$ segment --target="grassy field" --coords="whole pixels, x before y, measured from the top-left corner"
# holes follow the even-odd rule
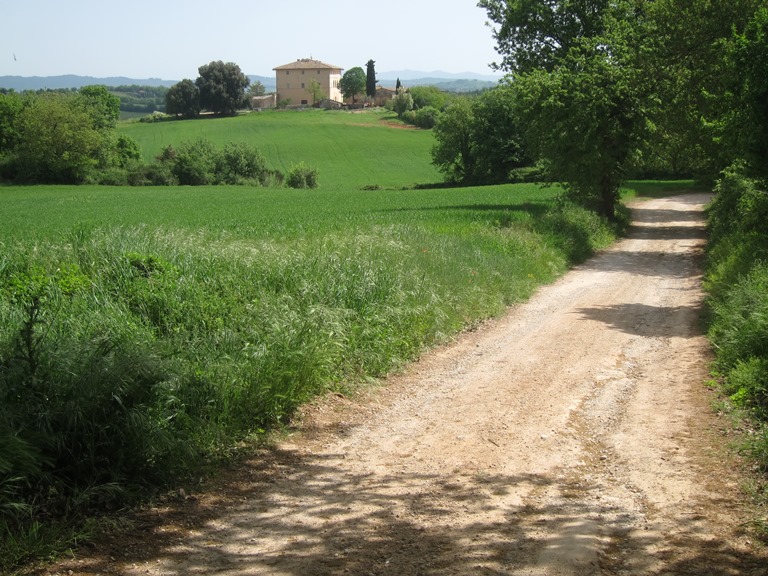
[[[270,168],[286,172],[294,165],[302,161],[319,169],[320,183],[323,188],[357,188],[365,186],[400,187],[441,181],[440,175],[430,162],[430,150],[433,144],[432,132],[410,128],[397,121],[395,115],[379,110],[356,112],[313,110],[300,111],[266,111],[230,118],[215,118],[154,123],[123,123],[120,132],[134,138],[141,147],[145,160],[151,160],[166,146],[205,137],[219,145],[231,142],[246,142],[258,148],[265,156]]]

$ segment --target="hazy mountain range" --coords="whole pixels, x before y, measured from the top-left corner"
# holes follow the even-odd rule
[[[0,76],[0,88],[11,89],[18,91],[29,90],[78,88],[89,85],[124,86],[134,85],[145,86],[172,86],[179,81],[154,78],[141,79],[124,77],[108,77],[102,78],[74,75],[44,76],[27,77],[19,76]],[[497,84],[499,76],[469,72],[461,73],[451,73],[439,71],[425,72],[409,70],[376,73],[379,84],[393,88],[398,78],[404,86],[433,85],[448,91],[469,91],[489,88]],[[275,76],[247,75],[251,82],[261,82],[267,92],[275,91]]]

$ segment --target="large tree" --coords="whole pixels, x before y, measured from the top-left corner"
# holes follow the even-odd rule
[[[354,67],[344,73],[339,83],[339,87],[344,98],[351,98],[354,105],[356,95],[363,92],[366,86],[366,75],[364,70],[360,67]]]
[[[376,94],[377,84],[375,69],[375,62],[371,59],[366,64],[367,68],[366,75],[366,95],[372,99]]]
[[[476,143],[473,133],[473,115],[471,103],[468,98],[457,98],[443,113],[433,130],[436,142],[431,151],[433,163],[451,182],[471,183],[475,173],[476,156],[474,150]]]
[[[653,109],[652,122],[654,129],[646,154],[658,156],[658,163],[668,162],[674,170],[696,176],[714,178],[730,161],[730,154],[722,146],[724,141],[718,131],[724,116],[728,114],[732,103],[723,101],[723,95],[732,89],[733,70],[723,58],[734,31],[742,31],[762,0],[656,0],[645,4],[649,24],[653,27],[648,31],[645,58],[646,77],[653,80],[653,91],[658,105]]]
[[[200,97],[200,92],[195,82],[189,79],[185,79],[169,88],[165,98],[166,102],[166,113],[173,115],[180,115],[188,118],[192,118],[198,116],[201,110]]]
[[[60,94],[44,94],[35,98],[30,105],[24,108],[18,117],[19,144],[15,151],[17,176],[19,180],[31,182],[64,183],[82,183],[98,165],[111,133],[98,129],[94,124],[94,117],[71,96]]]
[[[726,153],[730,160],[741,157],[747,161],[747,170],[757,178],[768,179],[768,4],[757,9],[753,17],[745,26],[743,32],[737,33],[731,44],[726,61],[726,70],[730,71],[725,101],[729,111],[724,120],[724,141],[728,148]]]
[[[620,185],[626,178],[642,142],[645,124],[645,114],[641,76],[633,67],[622,61],[619,51],[607,50],[605,39],[595,38],[570,51],[568,57],[551,72],[541,69],[516,77],[513,84],[516,101],[515,111],[526,131],[527,142],[539,159],[543,160],[552,180],[563,182],[572,197],[609,219],[615,219]]]
[[[497,50],[502,57],[502,61],[493,65],[498,69],[510,72],[527,72],[537,69],[552,70],[560,59],[583,38],[591,38],[602,34],[605,28],[603,15],[610,5],[612,0],[479,0],[478,6],[486,9],[497,45]]]
[[[231,115],[236,113],[238,109],[243,108],[245,90],[251,82],[242,72],[238,65],[231,62],[214,61],[198,68],[199,76],[195,82],[200,92],[200,103],[202,108],[221,115]]]
[[[641,2],[633,0],[533,0],[523,1],[482,0],[479,5],[486,8],[492,21],[498,26],[494,31],[498,49],[504,59],[499,67],[515,74],[512,81],[516,114],[525,129],[527,145],[548,168],[550,178],[564,183],[573,197],[589,205],[609,219],[614,219],[620,186],[640,146],[646,121],[646,82],[638,65],[647,29]]]
[[[102,85],[92,85],[80,88],[78,101],[92,118],[94,128],[101,130],[110,130],[115,128],[120,115],[120,99],[116,96],[108,91],[107,87]]]
[[[514,109],[513,90],[508,86],[501,86],[486,92],[475,98],[460,97],[454,100],[440,117],[434,129],[435,143],[432,150],[433,164],[451,181],[469,184],[480,184],[501,183],[509,181],[512,170],[530,162],[525,152],[522,132]]]

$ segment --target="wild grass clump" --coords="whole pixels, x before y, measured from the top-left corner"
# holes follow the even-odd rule
[[[753,435],[749,452],[758,458],[758,465],[768,472],[768,346],[768,221],[768,195],[763,184],[744,176],[739,165],[725,171],[716,189],[716,196],[709,208],[709,221],[710,239],[705,285],[708,292],[709,316],[709,336],[716,349],[715,369],[722,375],[724,389],[734,403],[749,412],[761,432]]]
[[[298,189],[313,189],[318,187],[318,172],[316,168],[308,166],[302,162],[293,166],[289,171],[285,179],[286,185],[291,188]]]

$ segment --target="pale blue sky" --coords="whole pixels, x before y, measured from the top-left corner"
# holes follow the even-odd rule
[[[0,0],[0,75],[47,76],[70,74],[99,77],[118,76],[175,80],[197,77],[198,66],[216,60],[236,62],[245,74],[272,76],[272,68],[302,58],[311,57],[348,69],[375,59],[377,72],[404,70],[491,73],[488,64],[498,59],[484,9],[476,7],[476,0],[396,0],[343,2],[316,0],[212,0],[133,0],[116,2],[112,0]]]

